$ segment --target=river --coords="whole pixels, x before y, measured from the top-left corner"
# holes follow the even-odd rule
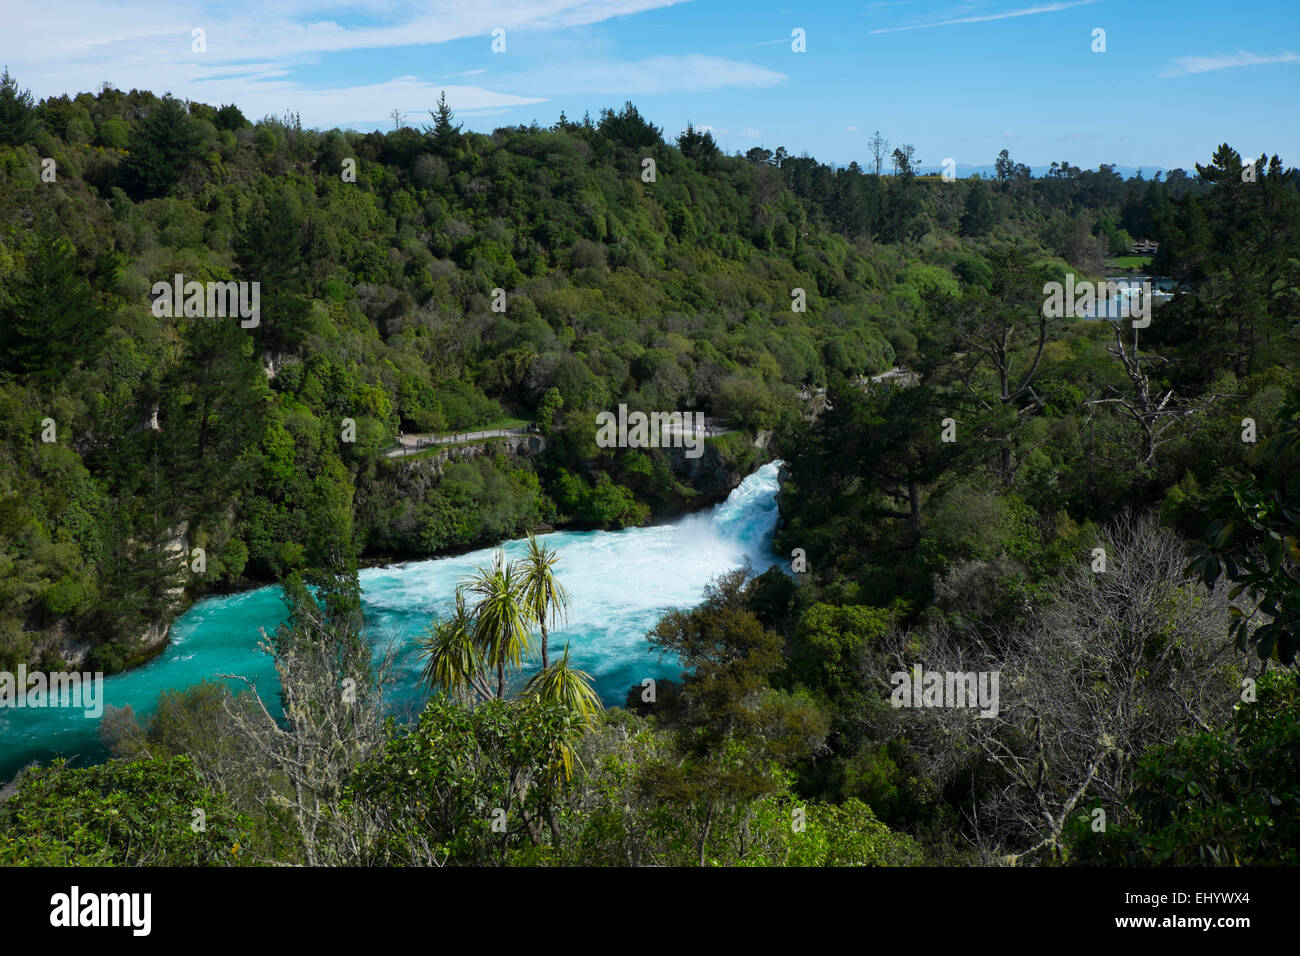
[[[609,532],[556,532],[539,537],[560,555],[554,571],[573,597],[569,624],[550,633],[551,656],[571,645],[571,664],[590,673],[596,690],[607,705],[622,705],[629,687],[647,678],[679,677],[680,667],[653,651],[644,636],[666,610],[698,605],[708,581],[748,560],[760,572],[778,561],[770,545],[777,518],[778,463],[773,462],[750,474],[723,503],[668,524]],[[278,688],[271,659],[257,648],[260,626],[272,630],[286,615],[279,588],[270,586],[243,593],[200,600],[174,623],[168,648],[146,665],[104,679],[103,694],[106,707],[130,706],[138,716],[151,714],[161,691],[186,688],[225,672],[255,679],[264,699],[275,700]],[[491,548],[460,555],[362,570],[359,575],[367,624],[378,657],[386,643],[397,642],[396,682],[385,691],[390,709],[400,717],[416,711],[428,694],[417,685],[422,664],[415,642],[435,616],[446,614],[457,584],[476,567],[491,562]],[[106,758],[98,737],[98,721],[70,708],[20,709],[0,708],[0,781],[8,780],[29,761],[76,755],[79,764]],[[527,544],[517,540],[504,545],[508,558],[521,556]],[[517,679],[521,684],[537,667],[532,662]]]

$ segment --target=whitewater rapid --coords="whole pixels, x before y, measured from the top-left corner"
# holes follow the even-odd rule
[[[559,554],[554,573],[571,593],[572,609],[567,624],[550,632],[552,656],[571,646],[571,664],[591,674],[596,690],[607,705],[623,705],[629,688],[647,678],[678,678],[681,668],[652,649],[645,636],[665,611],[698,605],[710,580],[749,561],[758,573],[777,562],[770,543],[777,520],[778,461],[750,474],[723,503],[670,524],[608,532],[555,532],[538,538]],[[232,595],[201,600],[175,622],[167,650],[143,667],[104,679],[106,706],[130,706],[138,716],[153,712],[160,691],[185,688],[224,673],[252,678],[269,704],[277,698],[277,682],[270,658],[257,650],[260,627],[271,631],[286,615],[278,586]],[[477,567],[491,563],[492,548],[455,556],[362,570],[359,575],[369,636],[378,658],[389,644],[396,649],[394,681],[384,692],[389,708],[400,717],[413,713],[428,697],[417,684],[422,663],[416,642],[434,619],[450,612],[456,585]],[[105,754],[98,740],[98,721],[66,709],[18,710],[0,708],[0,782],[34,759],[44,761],[56,755],[101,759]],[[518,558],[527,550],[524,540],[504,544],[507,558]],[[536,650],[514,682],[520,684],[537,669]]]

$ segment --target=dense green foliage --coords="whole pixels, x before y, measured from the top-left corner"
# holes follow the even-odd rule
[[[466,133],[443,99],[426,128],[367,134],[304,130],[293,114],[249,124],[239,110],[115,90],[33,102],[6,73],[0,87],[0,663],[59,663],[74,633],[103,670],[136,662],[143,634],[203,592],[281,578],[295,613],[271,644],[284,688],[285,720],[215,684],[168,698],[148,727],[115,713],[105,730],[120,759],[98,768],[36,770],[0,808],[0,861],[799,865],[949,862],[1294,863],[1297,585],[1300,221],[1297,173],[1261,156],[1253,180],[1227,143],[1203,166],[1150,180],[1058,163],[1040,180],[1003,152],[993,181],[917,176],[910,147],[895,152],[892,176],[759,148],[731,157],[693,126],[672,143],[630,104],[577,122]],[[627,527],[694,506],[771,452],[787,460],[777,552],[803,554],[808,567],[722,576],[695,610],[667,613],[649,639],[684,662],[682,677],[598,715],[564,656],[509,700],[504,678],[550,615],[508,567],[483,569],[459,618],[433,624],[427,682],[438,692],[411,726],[381,723],[379,675],[366,673],[358,712],[334,699],[348,660],[364,658],[355,572],[362,559],[466,549],[548,526]],[[1178,287],[1147,325],[1046,316],[1044,283],[1094,277],[1136,237],[1160,241],[1151,269]],[[692,472],[672,450],[598,448],[593,414],[623,404],[645,410],[701,409],[736,425]],[[1002,675],[999,713],[891,707],[891,675],[912,668]],[[260,282],[260,321],[159,313],[153,286],[185,280]],[[472,432],[511,416],[537,423],[525,444],[490,441],[389,458],[399,434]],[[208,835],[193,834],[179,807],[208,808]],[[1260,653],[1233,655],[1228,630]],[[913,374],[869,382],[895,365]]]
[[[921,382],[908,389],[831,382],[825,413],[793,434],[777,551],[803,549],[809,569],[796,589],[774,579],[763,588],[762,618],[788,638],[791,683],[817,692],[833,717],[830,759],[807,767],[802,785],[821,797],[864,799],[888,823],[953,848],[972,840],[1010,859],[1069,860],[1071,841],[1087,832],[1094,860],[1188,863],[1285,862],[1277,819],[1300,811],[1284,755],[1292,749],[1295,675],[1266,675],[1274,692],[1242,708],[1229,734],[1237,680],[1260,667],[1242,656],[1222,671],[1229,629],[1266,660],[1294,663],[1300,586],[1297,582],[1296,385],[1299,206],[1296,173],[1262,157],[1256,182],[1243,181],[1241,158],[1225,144],[1185,189],[1150,183],[1138,206],[1115,192],[1109,218],[1162,241],[1156,266],[1183,284],[1170,303],[1156,306],[1150,326],[1054,320],[1042,314],[1042,284],[1060,277],[1049,259],[989,250],[985,282],[957,289],[914,325]],[[913,665],[999,672],[1019,689],[999,719],[971,724],[882,706],[886,676]],[[1082,173],[1042,184],[1082,196],[1106,177]],[[1185,660],[1161,688],[1152,682],[1175,647]],[[1085,807],[1107,811],[1112,829],[1093,832]],[[1134,514],[1158,515],[1166,530],[1125,523]],[[1032,185],[1010,181],[993,188],[998,199]],[[967,226],[983,215],[977,198],[962,217]],[[1124,755],[1145,753],[1141,771],[1132,773]],[[1069,669],[1083,666],[1095,682],[1073,682]],[[1182,576],[1190,548],[1194,581]]]
[[[188,756],[119,762],[79,769],[65,768],[61,762],[26,774],[19,794],[0,805],[0,865],[81,866],[235,865],[240,862],[241,845],[248,842],[249,823],[231,811],[227,803],[202,782]]]
[[[1291,675],[1274,672],[1260,680],[1257,701],[1240,704],[1228,733],[1198,733],[1144,755],[1130,802],[1129,826],[1094,834],[1082,818],[1076,821],[1076,862],[1091,864],[1115,863],[1133,865],[1296,865],[1300,860],[1300,818],[1295,811],[1300,801],[1300,724],[1296,682]]]

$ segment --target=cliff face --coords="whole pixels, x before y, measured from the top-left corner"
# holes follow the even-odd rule
[[[723,500],[758,466],[771,458],[774,450],[774,434],[767,430],[759,430],[752,441],[737,448],[736,443],[720,444],[715,441],[705,442],[703,454],[696,458],[687,458],[683,447],[670,449],[670,467],[677,478],[695,490],[700,496],[696,503],[700,505],[711,505]]]
[[[745,446],[745,453],[737,454],[734,449],[724,452],[724,447],[713,441],[705,442],[703,454],[694,458],[687,457],[685,447],[669,448],[670,467],[677,478],[699,494],[696,504],[705,505],[724,500],[757,465],[771,457],[774,437],[771,431],[758,431],[753,441]],[[439,452],[418,457],[391,459],[400,469],[402,487],[407,497],[419,500],[443,476],[445,464],[450,461],[462,461],[503,451],[508,458],[525,457],[541,453],[546,448],[546,439],[541,435],[529,434],[508,437],[480,443],[451,447]]]
[[[418,488],[418,493],[412,496],[422,497],[434,479],[442,477],[445,464],[450,461],[461,461],[502,452],[509,458],[539,454],[546,448],[546,440],[540,433],[509,436],[477,443],[449,447],[436,453],[407,458],[400,457],[391,460],[400,464],[404,486]]]
[[[93,646],[73,630],[66,621],[60,621],[40,634],[32,643],[28,663],[30,669],[42,668],[75,671],[86,671],[90,669],[90,654]],[[126,655],[126,668],[136,666],[147,661],[165,648],[170,633],[171,621],[153,622],[141,633],[124,640]]]
[[[670,448],[670,468],[678,479],[696,491],[700,497],[698,503],[702,505],[715,503],[725,499],[745,476],[730,468],[716,445],[705,443],[703,455],[693,458],[687,457],[684,448]]]
[[[92,644],[75,631],[66,619],[61,619],[34,637],[28,657],[28,667],[88,671]],[[151,622],[140,634],[122,636],[121,641],[126,659],[126,668],[136,666],[152,658],[166,646],[170,632],[171,619]],[[188,523],[183,521],[172,529],[165,548],[170,558],[178,564],[189,556]],[[184,607],[184,587],[170,589],[169,595],[178,614]]]

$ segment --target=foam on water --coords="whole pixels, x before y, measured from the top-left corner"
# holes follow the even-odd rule
[[[778,463],[767,464],[745,479],[722,504],[671,524],[612,532],[556,532],[539,538],[560,554],[555,573],[572,594],[573,610],[567,625],[550,633],[552,655],[569,643],[572,663],[590,674],[604,703],[622,705],[629,687],[647,678],[678,677],[678,662],[661,658],[644,637],[666,610],[697,605],[709,580],[748,561],[760,572],[777,561],[769,546],[777,518]],[[152,712],[160,691],[187,687],[225,672],[254,679],[268,704],[278,698],[276,678],[269,657],[257,651],[260,627],[271,631],[286,615],[278,587],[264,587],[250,592],[202,600],[176,621],[167,650],[143,667],[104,679],[104,695],[107,706],[131,706],[138,716]],[[456,584],[491,559],[491,548],[456,556],[363,570],[360,575],[365,613],[377,651],[386,643],[397,643],[396,682],[387,690],[388,701],[399,716],[419,709],[428,693],[417,686],[421,663],[415,642],[433,619],[450,611]],[[105,756],[97,735],[98,721],[66,709],[0,709],[0,781],[33,759],[78,755],[85,761]],[[508,559],[522,556],[527,544],[518,540],[504,545]],[[522,682],[536,668],[535,659],[517,679]]]

